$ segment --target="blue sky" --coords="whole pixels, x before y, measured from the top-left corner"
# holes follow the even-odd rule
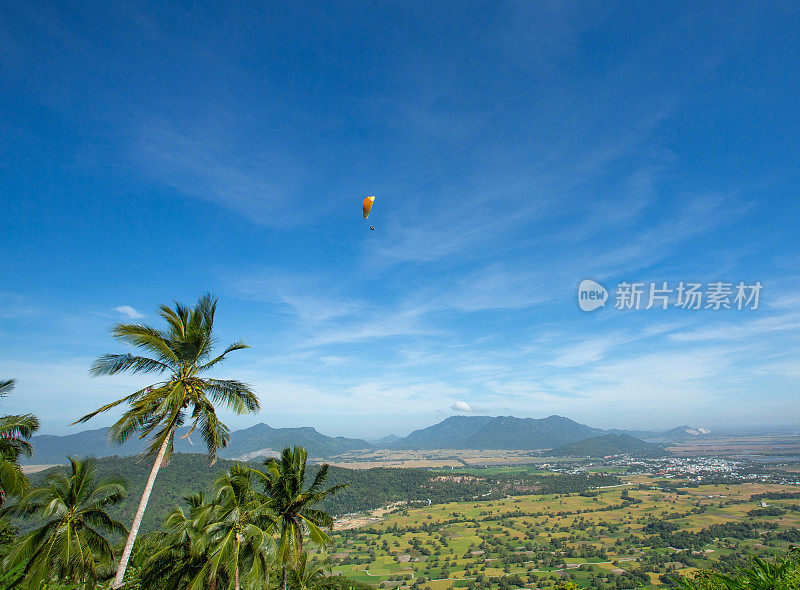
[[[0,375],[19,382],[3,409],[37,412],[45,432],[68,433],[71,420],[143,382],[139,377],[89,378],[88,367],[97,354],[124,350],[107,336],[116,321],[157,322],[156,305],[175,299],[190,303],[207,289],[219,297],[218,328],[222,341],[244,338],[253,348],[236,354],[218,375],[245,378],[256,386],[264,409],[258,416],[226,417],[234,428],[264,421],[274,426],[314,425],[324,433],[369,436],[404,433],[460,412],[542,417],[555,413],[601,427],[669,427],[683,423],[711,426],[796,422],[800,381],[800,289],[799,190],[800,11],[795,3],[672,3],[460,2],[431,4],[390,2],[193,4],[11,2],[0,10]],[[577,307],[576,285],[588,277],[613,290],[620,281],[763,283],[758,310],[615,310],[611,304],[587,314]],[[361,198],[376,194],[370,231],[360,215]]]

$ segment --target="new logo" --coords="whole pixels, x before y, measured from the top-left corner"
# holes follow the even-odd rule
[[[585,279],[580,282],[578,289],[578,302],[580,309],[587,312],[592,311],[600,307],[604,307],[608,298],[608,292],[601,284],[589,279]]]

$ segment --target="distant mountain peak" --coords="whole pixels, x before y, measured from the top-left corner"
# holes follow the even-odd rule
[[[512,416],[451,416],[436,424],[413,432],[405,438],[395,441],[388,446],[398,449],[433,449],[437,448],[490,449],[520,449],[529,450],[550,448],[601,434],[605,432],[560,416],[550,416],[546,418],[519,418]]]
[[[401,437],[395,434],[388,434],[374,441],[378,445],[384,445],[392,443],[400,439]]]
[[[683,425],[672,429],[664,433],[664,437],[688,436],[693,437],[704,436],[712,433],[710,430],[704,427],[696,426]]]

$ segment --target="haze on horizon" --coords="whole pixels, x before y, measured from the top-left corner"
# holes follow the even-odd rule
[[[225,419],[235,429],[263,421],[272,426],[313,426],[325,434],[372,438],[428,426],[454,413],[545,417],[555,413],[595,427],[665,429],[684,424],[718,427],[785,424],[800,411],[800,245],[797,233],[800,141],[796,98],[800,93],[800,8],[793,4],[745,4],[443,3],[412,8],[389,4],[175,7],[149,2],[96,8],[30,2],[0,7],[0,277],[0,378],[16,378],[17,390],[3,402],[4,412],[36,412],[44,433],[60,434],[107,425],[113,416],[79,427],[66,426],[83,414],[148,382],[131,376],[91,379],[87,368],[99,354],[125,350],[107,336],[110,325],[123,320],[157,324],[156,305],[176,299],[190,305],[206,290],[220,298],[217,326],[222,344],[241,338],[253,347],[236,355],[217,373],[254,383],[263,404],[260,415]],[[621,282],[679,282],[763,284],[758,309],[614,309],[614,291]],[[586,278],[606,286],[612,300],[590,313],[579,310],[576,287]],[[376,194],[370,230],[360,217],[361,198]]]

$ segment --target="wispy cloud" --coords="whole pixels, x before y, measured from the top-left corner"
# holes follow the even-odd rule
[[[0,318],[4,318],[8,319],[13,318],[28,316],[35,312],[35,306],[26,298],[17,294],[0,291]]]
[[[230,126],[242,125],[240,121],[215,113],[216,125],[203,125],[194,120],[180,128],[175,122],[154,121],[143,125],[139,128],[136,142],[131,146],[131,157],[155,179],[187,196],[211,202],[233,210],[252,221],[268,226],[283,226],[297,223],[300,218],[300,209],[291,206],[301,198],[300,190],[305,173],[297,161],[269,145],[251,144],[249,150],[243,151],[231,134]]]
[[[330,278],[321,273],[296,273],[273,270],[251,273],[242,278],[230,278],[231,286],[242,296],[246,298],[282,306],[289,313],[304,322],[317,324],[360,313],[369,308],[369,304],[361,300],[358,296],[343,291],[341,283],[336,283]]]
[[[146,316],[131,306],[124,305],[114,308],[114,310],[126,316],[131,319],[140,319]]]
[[[714,322],[709,325],[689,331],[678,331],[670,335],[672,339],[681,342],[714,341],[753,339],[780,332],[796,333],[800,331],[800,313],[796,312],[758,317],[759,310],[749,310],[751,311],[730,312],[738,314],[735,318],[739,321],[726,321]]]

